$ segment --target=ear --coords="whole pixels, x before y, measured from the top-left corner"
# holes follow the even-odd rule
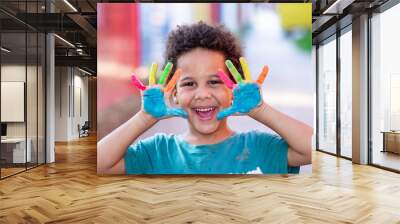
[[[228,92],[229,96],[229,100],[231,103],[232,104],[233,95],[233,91],[229,90]]]
[[[171,105],[178,106],[179,104],[177,97],[177,91],[175,87],[171,92],[170,99]]]

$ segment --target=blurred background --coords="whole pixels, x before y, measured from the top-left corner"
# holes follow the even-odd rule
[[[162,4],[109,4],[98,4],[98,92],[98,133],[99,140],[131,117],[140,109],[141,100],[139,91],[131,85],[130,78],[132,73],[137,74],[146,85],[150,66],[152,62],[157,62],[160,68],[164,61],[163,54],[168,33],[178,25],[189,24],[202,20],[210,24],[223,24],[236,35],[241,41],[244,51],[253,79],[257,78],[263,66],[268,64],[270,72],[263,86],[263,92],[265,101],[277,109],[314,127],[314,102],[315,86],[311,60],[311,3],[289,4],[279,4],[253,3],[245,4],[223,3],[195,4],[174,3]],[[179,118],[171,118],[158,123],[140,137],[143,138],[151,136],[158,132],[171,133],[181,133],[188,129],[186,120]],[[270,129],[248,117],[229,117],[229,123],[235,131],[247,131],[255,129],[272,132]]]

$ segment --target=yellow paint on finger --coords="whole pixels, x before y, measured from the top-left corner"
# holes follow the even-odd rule
[[[152,63],[149,75],[149,85],[155,85],[156,81],[156,74],[158,66],[157,63]]]
[[[245,58],[244,57],[240,57],[240,59],[239,59],[244,75],[246,83],[247,82],[251,81],[251,79],[250,70],[249,70],[247,62]]]

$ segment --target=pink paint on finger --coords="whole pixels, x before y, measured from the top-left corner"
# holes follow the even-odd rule
[[[132,75],[131,78],[133,85],[134,85],[139,89],[143,91],[146,90],[146,86],[143,85],[140,80],[137,79],[135,75]]]
[[[219,69],[217,73],[219,77],[223,80],[227,87],[231,89],[234,87],[234,83],[232,81],[225,73],[225,72]]]

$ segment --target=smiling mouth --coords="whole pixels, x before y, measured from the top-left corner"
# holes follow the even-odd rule
[[[215,116],[217,109],[217,107],[213,106],[210,106],[206,107],[198,107],[192,108],[192,109],[198,117],[199,119],[203,121],[212,120]]]

